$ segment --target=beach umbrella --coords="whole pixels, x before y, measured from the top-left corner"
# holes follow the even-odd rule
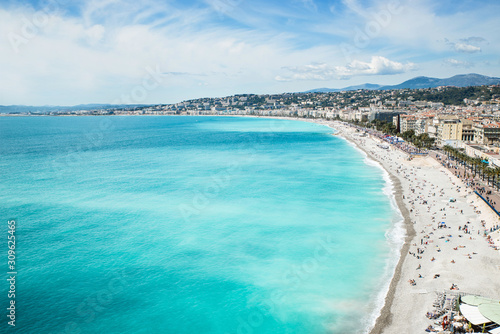
[[[491,320],[482,315],[477,306],[474,306],[466,304],[461,304],[460,307],[460,311],[463,316],[471,323],[474,325],[482,325],[482,324],[491,322]]]
[[[496,324],[500,325],[500,302],[495,302],[497,303],[489,303],[481,304],[477,307],[482,315],[487,318],[491,321],[496,323]]]
[[[470,295],[466,295],[461,297],[461,301],[469,305],[477,306],[481,304],[488,303],[494,303],[498,301],[491,299],[479,296]]]

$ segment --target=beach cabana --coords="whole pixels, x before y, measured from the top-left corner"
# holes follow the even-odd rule
[[[476,326],[480,326],[483,325],[483,333],[486,328],[486,333],[496,334],[500,334],[500,301],[478,296],[469,295],[461,297],[460,313],[471,323]]]
[[[460,311],[463,316],[471,323],[474,325],[478,326],[487,323],[491,322],[491,320],[482,315],[480,311],[479,310],[478,306],[475,306],[467,304],[461,304],[460,307]]]
[[[499,302],[496,302],[492,303],[484,303],[479,305],[478,307],[479,311],[481,314],[492,322],[496,323],[496,324],[500,325],[500,304]]]
[[[494,303],[497,301],[492,299],[479,296],[469,295],[461,297],[461,301],[469,305],[475,306],[479,306],[480,304],[489,303]]]

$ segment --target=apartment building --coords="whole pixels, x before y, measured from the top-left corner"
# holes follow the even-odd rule
[[[447,141],[462,141],[462,123],[458,117],[454,116],[441,116],[437,118],[438,123],[437,130],[437,140],[439,145],[446,145]]]
[[[416,131],[417,117],[413,115],[400,115],[400,129],[401,133],[411,130],[412,130]]]
[[[496,122],[489,123],[476,123],[473,125],[474,131],[474,141],[479,144],[483,144],[487,145],[498,144],[500,143],[500,123]]]

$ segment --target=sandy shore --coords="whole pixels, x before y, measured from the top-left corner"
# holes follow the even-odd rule
[[[434,322],[424,315],[433,310],[433,303],[436,298],[436,292],[450,291],[452,284],[456,285],[460,291],[500,299],[500,251],[494,249],[485,239],[483,231],[499,223],[499,217],[458,179],[431,157],[417,157],[409,162],[407,154],[395,148],[383,149],[376,145],[382,143],[378,138],[362,137],[352,128],[336,123],[328,122],[330,126],[338,129],[343,137],[354,143],[385,168],[392,177],[395,187],[395,196],[405,220],[407,235],[383,308],[371,333],[424,333],[425,329]],[[440,222],[445,222],[447,227],[439,228]],[[416,284],[410,284],[409,280],[414,280]]]

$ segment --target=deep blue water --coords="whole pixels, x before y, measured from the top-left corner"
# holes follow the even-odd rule
[[[332,129],[315,124],[296,121],[219,117],[0,117],[0,216],[4,240],[2,248],[7,251],[7,220],[14,218],[17,224],[16,333],[222,333],[360,333],[370,322],[391,268],[391,245],[385,237],[397,216],[384,189],[387,185],[379,168],[366,163],[366,157],[339,138],[331,135]],[[5,307],[8,285],[4,280],[0,292]],[[0,328],[8,328],[4,315]],[[8,272],[6,255],[3,267]]]

